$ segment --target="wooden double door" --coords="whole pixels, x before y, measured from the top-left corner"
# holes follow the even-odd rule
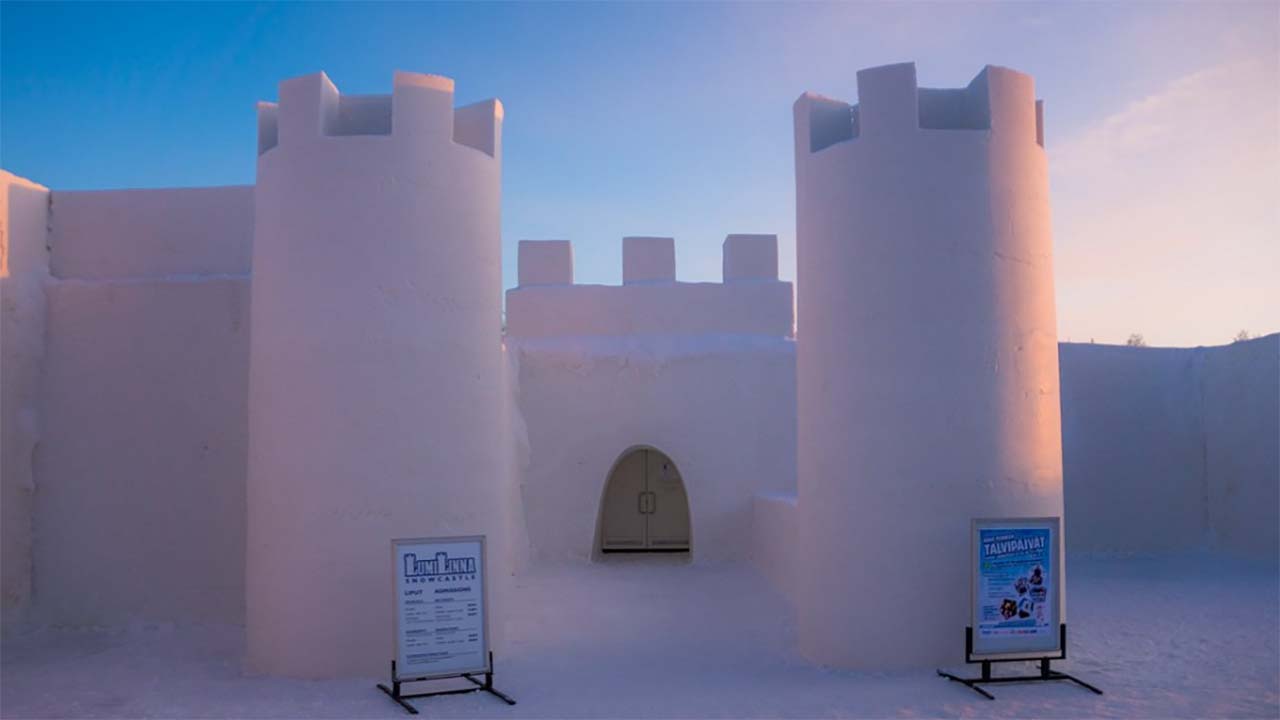
[[[683,481],[674,463],[664,454],[657,450],[641,448],[630,451],[616,464],[608,481],[603,502],[601,536],[603,551],[687,551],[690,546],[690,516],[687,496]]]

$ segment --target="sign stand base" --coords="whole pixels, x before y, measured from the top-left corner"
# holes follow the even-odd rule
[[[973,650],[973,630],[971,626],[966,628],[966,663],[981,663],[981,678],[963,678],[939,669],[936,673],[941,677],[964,684],[990,700],[995,700],[995,696],[978,686],[984,684],[1020,682],[1055,681],[1067,681],[1072,682],[1100,695],[1103,691],[1071,675],[1050,669],[1051,660],[1066,659],[1066,623],[1060,624],[1060,654],[1055,656],[1001,659],[975,659],[972,654]],[[1036,675],[1008,676],[993,677],[991,665],[995,662],[1029,662],[1039,661],[1041,671]]]
[[[514,699],[493,687],[494,664],[492,651],[488,658],[488,669],[483,673],[484,681],[476,679],[476,673],[464,673],[453,676],[396,680],[396,662],[391,660],[391,687],[381,683],[376,686],[411,714],[418,714],[419,710],[409,703],[409,699],[444,695],[463,694],[482,691],[492,694],[502,700],[508,705],[516,705]],[[401,684],[411,682],[422,682],[430,680],[441,680],[461,677],[476,686],[419,693],[405,694],[401,692]]]

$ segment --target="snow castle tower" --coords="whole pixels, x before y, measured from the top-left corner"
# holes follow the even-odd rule
[[[390,538],[487,533],[491,583],[501,583],[506,570],[507,466],[501,448],[504,379],[500,327],[500,194],[502,105],[494,99],[454,109],[452,79],[397,72],[392,95],[342,96],[323,73],[283,81],[278,104],[260,103],[252,288],[247,556],[246,560],[248,664],[251,671],[308,677],[385,675],[392,653]]]
[[[989,65],[964,89],[918,89],[914,64],[898,64],[859,71],[857,106],[805,93],[795,104],[798,283],[798,497],[801,581],[797,599],[800,650],[813,661],[854,668],[919,667],[961,661],[969,608],[968,541],[972,517],[1062,516],[1063,500],[1058,364],[1047,169],[1041,117],[1031,76]]]

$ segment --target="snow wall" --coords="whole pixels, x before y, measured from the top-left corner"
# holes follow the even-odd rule
[[[34,464],[42,417],[39,390],[45,335],[45,304],[44,283],[48,273],[47,233],[49,194],[47,188],[0,170],[0,350],[0,514],[0,609],[1,627],[23,619],[31,597],[32,527],[35,483]]]
[[[1061,379],[1067,550],[1074,553],[1157,554],[1202,549],[1223,553],[1276,570],[1280,565],[1280,333],[1224,346],[1187,348],[1149,348],[1067,343],[1059,345]],[[756,496],[752,559],[773,585],[795,602],[796,566],[790,549],[796,546],[797,502],[793,493]]]
[[[518,287],[507,292],[507,344],[518,368],[518,404],[527,430],[529,453],[522,477],[523,508],[534,559],[587,559],[594,555],[600,506],[611,469],[623,453],[641,445],[658,449],[674,461],[684,482],[690,506],[692,559],[698,561],[746,558],[751,554],[753,495],[795,487],[793,286],[777,279],[777,238],[765,235],[733,235],[725,240],[724,283],[676,283],[673,243],[671,238],[625,238],[623,286],[572,285],[572,249],[566,241],[521,242]]]
[[[396,72],[391,95],[343,97],[323,73],[286,80],[279,85],[279,104],[260,103],[253,267],[249,402],[247,581],[247,665],[252,671],[309,677],[385,675],[391,656],[390,538],[482,534],[487,535],[493,646],[501,648],[503,590],[511,572],[508,538],[514,507],[509,503],[504,367],[501,343],[500,200],[502,106],[494,99],[455,109],[452,79]]]
[[[753,515],[752,558],[755,565],[776,589],[794,605],[798,598],[797,590],[801,580],[799,563],[795,554],[798,541],[798,517],[796,496],[792,490],[788,492],[759,494],[754,498]]]
[[[931,602],[929,613],[904,612],[919,596],[964,598],[969,589],[966,539],[972,517],[1063,515],[1062,460],[1047,166],[1032,78],[989,65],[965,89],[918,89],[914,63],[858,71],[858,106],[806,94],[795,105],[797,201],[798,475],[799,643],[802,654],[823,664],[870,669],[934,666],[963,660],[962,629],[968,624],[966,603]]]
[[[1280,334],[1219,347],[1175,348],[1141,348],[1064,343],[1060,346],[1065,485],[1070,550],[1101,552],[1158,552],[1207,547],[1258,559],[1274,567],[1280,550],[1280,382]]]
[[[47,332],[42,393],[43,431],[37,456],[34,596],[39,618],[67,624],[116,624],[132,620],[237,622],[243,619],[247,370],[252,187],[53,193],[50,216],[51,278],[47,285]]]

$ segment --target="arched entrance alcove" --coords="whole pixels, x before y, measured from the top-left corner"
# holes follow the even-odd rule
[[[623,452],[615,462],[607,477],[601,501],[594,553],[643,553],[647,552],[688,553],[691,548],[691,528],[688,498],[681,474],[672,459],[654,447],[635,446]]]

